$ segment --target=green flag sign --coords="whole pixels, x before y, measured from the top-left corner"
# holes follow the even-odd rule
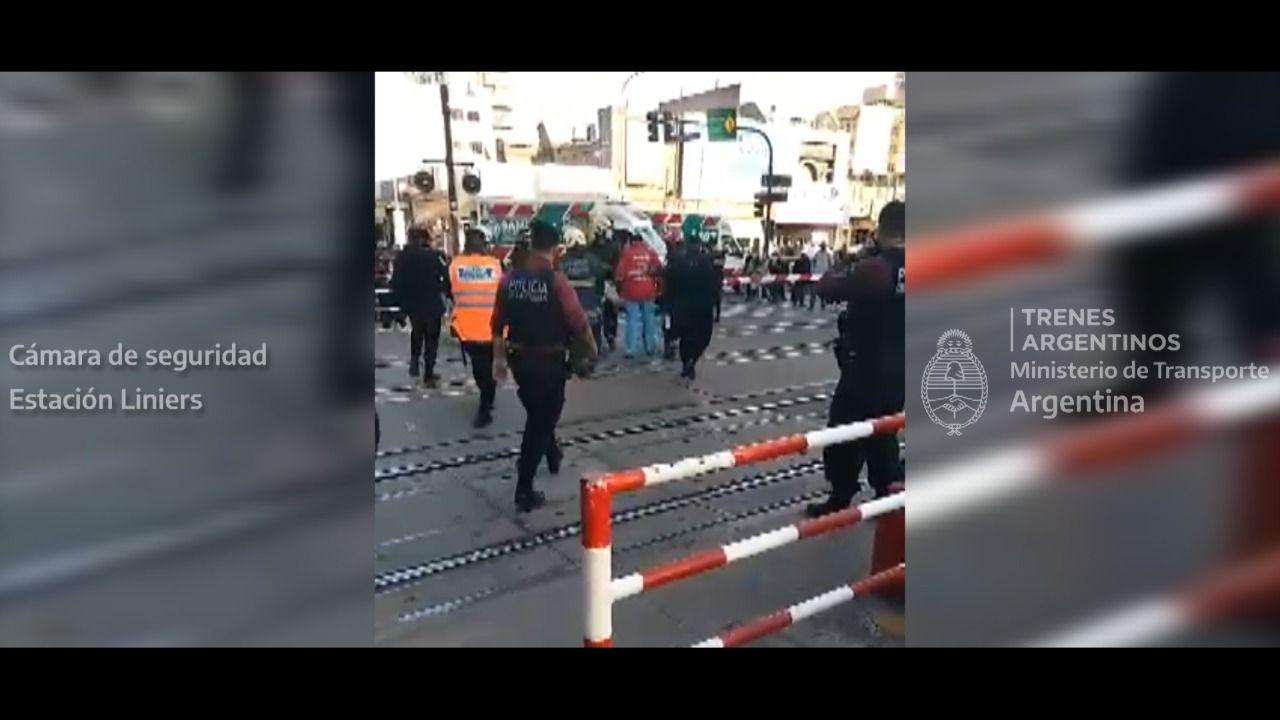
[[[708,110],[707,115],[708,141],[736,141],[737,129],[736,108],[717,108]]]

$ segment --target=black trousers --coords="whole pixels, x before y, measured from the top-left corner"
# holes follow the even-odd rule
[[[608,340],[610,346],[616,345],[617,332],[618,326],[618,306],[609,300],[604,300],[602,306],[603,311],[602,322],[603,337]]]
[[[463,343],[463,349],[470,361],[473,377],[480,391],[480,411],[493,411],[496,393],[496,383],[493,377],[492,367],[493,363],[493,343]]]
[[[677,330],[679,337],[679,351],[682,362],[696,364],[709,346],[713,331],[714,317],[714,309],[706,310],[687,310],[683,311],[673,319],[673,327]]]
[[[860,487],[858,477],[865,463],[867,467],[869,484],[878,496],[886,494],[890,485],[903,480],[897,434],[874,436],[856,441],[829,446],[823,450],[824,472],[832,487],[831,503],[840,506],[848,506]],[[859,381],[848,373],[843,373],[829,410],[828,428],[902,411],[902,400],[877,398],[881,393],[867,381]]]
[[[526,418],[517,467],[517,494],[533,491],[533,479],[543,458],[561,458],[561,453],[555,433],[565,400],[565,388],[568,372],[563,353],[518,352],[511,358],[510,367],[518,387],[517,394],[526,411]]]
[[[412,364],[422,358],[423,364],[423,377],[428,377],[433,374],[437,356],[441,331],[441,314],[427,312],[413,312],[409,314],[411,326],[410,341],[410,360]]]

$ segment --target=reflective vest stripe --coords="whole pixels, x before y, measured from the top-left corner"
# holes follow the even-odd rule
[[[454,282],[453,294],[455,302],[452,321],[453,330],[463,342],[487,342],[493,337],[490,326],[501,274],[501,265],[495,258],[480,256],[464,256],[455,260],[450,272]],[[486,268],[493,280],[475,281],[464,281],[460,279],[465,273],[474,277],[484,277]],[[467,270],[477,271],[473,273],[466,273]]]

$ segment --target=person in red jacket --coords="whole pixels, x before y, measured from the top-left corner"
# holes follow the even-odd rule
[[[656,355],[659,343],[655,301],[658,293],[657,279],[662,271],[661,261],[655,252],[646,245],[640,236],[626,231],[620,231],[623,240],[628,241],[616,266],[615,279],[619,294],[624,304],[627,324],[625,357],[629,359],[639,355],[643,336],[644,351],[651,356]]]

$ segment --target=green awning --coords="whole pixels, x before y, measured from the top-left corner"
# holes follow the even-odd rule
[[[538,209],[534,219],[540,220],[550,224],[559,230],[562,229],[566,216],[571,204],[567,203],[543,203]]]

